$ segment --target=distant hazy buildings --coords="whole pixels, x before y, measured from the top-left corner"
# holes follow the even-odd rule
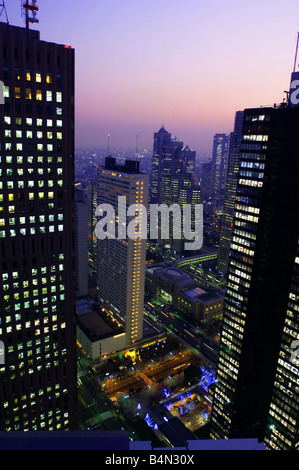
[[[299,364],[295,345],[298,349],[299,327],[299,259],[298,255],[299,223],[298,201],[299,197],[299,170],[298,145],[299,109],[283,107],[246,109],[244,113],[242,135],[240,146],[238,179],[236,189],[235,203],[221,343],[211,421],[211,433],[213,438],[245,438],[255,436],[271,449],[298,449],[299,409]]]
[[[168,240],[159,239],[160,243],[168,246],[178,253],[184,252],[184,235],[181,229],[181,238],[174,237],[174,227],[181,227],[181,216],[185,205],[191,205],[191,228],[194,232],[195,224],[195,204],[200,204],[200,187],[195,182],[194,176],[195,168],[196,152],[192,150],[170,134],[163,127],[154,135],[153,154],[151,179],[150,196],[150,204],[165,204],[169,207],[176,203],[181,208],[180,219],[174,215],[170,220],[170,236]]]
[[[107,158],[105,166],[98,169],[98,204],[109,204],[115,211],[116,216],[115,231],[116,235],[114,239],[107,237],[103,240],[98,239],[97,265],[98,287],[98,301],[104,307],[126,328],[126,348],[131,346],[143,337],[143,316],[146,246],[147,239],[138,237],[134,238],[127,236],[126,240],[119,237],[119,228],[127,232],[132,216],[125,218],[125,222],[121,222],[127,213],[129,206],[136,204],[143,205],[146,209],[148,205],[148,195],[149,177],[139,171],[139,162],[133,161],[126,161],[124,165],[117,165],[114,158]],[[118,196],[127,198],[119,214],[118,209]],[[141,211],[136,219],[139,226],[145,223]],[[111,224],[107,223],[107,234],[111,234]]]
[[[4,83],[5,103],[0,105],[0,292],[0,338],[5,347],[5,364],[0,367],[0,428],[7,431],[24,430],[70,430],[76,427],[76,369],[75,304],[74,225],[75,219],[74,196],[74,49],[40,40],[39,32],[0,23],[0,78]]]

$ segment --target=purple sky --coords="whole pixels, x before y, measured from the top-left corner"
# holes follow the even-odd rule
[[[39,24],[32,27],[41,31],[41,39],[69,45],[76,48],[76,146],[97,147],[107,147],[107,133],[111,134],[109,147],[124,147],[135,148],[137,133],[140,153],[145,148],[152,149],[153,133],[160,129],[162,122],[166,129],[199,153],[211,153],[213,134],[217,132],[230,132],[233,127],[235,112],[240,109],[278,103],[284,99],[284,90],[288,89],[293,65],[297,33],[299,26],[299,0],[252,0],[245,2],[237,0],[123,0],[39,0]],[[19,0],[6,2],[10,24],[23,25]]]

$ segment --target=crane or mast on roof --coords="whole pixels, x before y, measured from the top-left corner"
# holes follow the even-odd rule
[[[299,33],[298,31],[297,36],[296,46],[295,55],[294,63],[293,72],[297,71],[296,70],[297,62],[298,53],[299,39]]]
[[[39,9],[37,5],[37,0],[26,0],[26,3],[22,3],[25,1],[21,0],[22,14],[22,15],[25,19],[26,28],[29,29],[30,22],[31,23],[38,23],[39,21],[37,17],[37,13]]]
[[[0,18],[4,17],[6,19],[6,23],[9,24],[9,23],[8,17],[6,9],[5,2],[4,0],[0,0]]]

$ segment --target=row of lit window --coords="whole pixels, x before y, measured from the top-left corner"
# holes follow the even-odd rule
[[[239,172],[239,176],[248,177],[263,179],[264,175],[264,173],[262,172],[251,170],[240,170]]]
[[[21,126],[23,121],[26,125],[31,126],[36,123],[36,126],[41,127],[39,126],[47,125],[47,127],[51,127],[53,124],[53,120],[51,119],[47,119],[43,121],[43,119],[42,118],[38,118],[34,121],[32,117],[26,117],[26,120],[24,117],[24,122],[22,117],[16,117],[14,121],[16,125]],[[13,124],[12,123],[12,118],[9,116],[4,116],[4,124],[9,125]],[[58,115],[62,115],[62,108],[57,107],[56,110],[56,114]],[[62,121],[57,119],[56,124],[59,127],[63,126],[62,125]]]
[[[54,233],[57,229],[60,233],[64,230],[63,225],[58,225],[58,227],[57,227],[53,225],[48,227],[42,226],[40,226],[37,230],[35,227],[31,227],[30,230],[25,228],[20,229],[19,232],[14,229],[10,229],[9,231],[1,230],[0,231],[0,238],[6,238],[6,236],[15,237],[19,234],[23,236],[25,236],[30,233],[30,235],[35,235],[38,231],[43,234],[48,233]]]
[[[30,180],[25,182],[21,180],[17,180],[17,186],[14,181],[9,181],[5,184],[7,184],[7,189],[11,190],[15,187],[21,188],[25,188],[25,183],[27,188],[32,188],[36,185],[38,188],[42,188],[46,185],[50,188],[54,187],[54,181],[55,180],[47,180],[49,181],[40,180],[34,181],[36,180]],[[56,182],[58,186],[62,186],[63,184],[63,180],[57,180]],[[39,175],[43,175],[44,174],[42,168],[39,173]],[[12,197],[8,198],[9,202],[10,201],[14,200],[13,194]],[[7,173],[7,176],[12,176],[11,173]],[[1,189],[3,189],[3,183],[0,188]],[[4,200],[1,196],[0,200]],[[47,174],[46,171],[45,174]]]
[[[48,199],[53,199],[54,197],[54,192],[47,192],[49,193],[42,192],[38,192],[36,195],[32,192],[30,192],[28,196],[29,196],[29,200],[34,200],[38,195],[38,199],[42,200],[46,198],[44,197],[48,197]],[[9,194],[8,195],[8,200],[10,201],[14,201],[14,195],[15,194],[11,193]],[[7,185],[8,185],[8,189],[13,189],[14,185],[13,186],[13,182],[8,182]],[[14,212],[15,210],[15,206],[10,206],[9,208],[9,212]],[[4,199],[3,193],[2,195],[0,192],[0,201],[3,201]],[[0,183],[0,189],[2,189],[1,183]]]
[[[36,137],[37,139],[41,139],[45,138],[49,140],[55,138],[58,140],[62,140],[62,136],[63,136],[62,132],[55,132],[57,133],[50,132],[44,133],[41,131],[36,131]],[[35,136],[33,136],[33,132],[31,131],[26,131],[26,138],[29,139],[33,139]],[[13,147],[12,143],[6,141],[5,146],[5,150],[11,150]],[[15,148],[18,150],[22,150],[23,148],[23,144],[17,143],[16,144]],[[20,134],[19,138],[23,137],[22,136],[22,131],[17,131],[16,133]]]
[[[250,283],[236,276],[234,276],[231,274],[229,274],[229,281],[231,281],[235,283],[240,285],[241,286],[248,288],[250,287]]]
[[[258,143],[242,143],[240,147],[241,151],[243,150],[256,151],[266,151],[267,149],[267,144],[263,143],[262,144]]]
[[[34,160],[36,159],[37,163],[44,163],[44,161],[48,163],[53,163],[53,156],[44,157],[42,156],[36,156],[38,157],[31,156],[27,156],[27,158],[22,156],[16,156],[15,158],[12,156],[7,156],[6,155],[5,160],[3,156],[3,163],[5,162],[9,164],[12,164],[15,160],[17,164],[22,164],[26,162],[29,164],[34,164]],[[62,162],[62,156],[58,156],[57,158],[57,162],[60,163]],[[28,169],[28,173],[33,173],[34,169]],[[2,157],[0,154],[0,163],[2,163]],[[61,168],[58,174],[62,174],[62,170]],[[52,149],[53,151],[53,145],[51,145]]]
[[[49,303],[49,302],[53,303],[57,303],[58,298],[55,294],[50,297],[52,298],[44,297],[41,299],[35,299],[31,302],[28,300],[24,300],[23,305],[19,302],[15,303],[14,306],[14,310],[17,311],[21,309],[22,307],[26,309],[26,308],[30,308],[31,304],[34,306],[38,306],[39,304],[40,303],[44,305]],[[5,302],[9,302],[15,300],[19,300],[19,293],[15,293],[12,299],[10,298],[10,294],[5,294],[3,298]],[[65,295],[64,294],[60,294],[59,299],[60,297],[60,301],[65,299]],[[44,291],[48,288],[43,288]],[[51,286],[54,287],[56,286]],[[28,294],[29,296],[29,291]]]
[[[234,231],[234,234],[251,239],[252,240],[256,240],[256,234],[252,233],[248,231],[242,230],[235,227],[233,233]]]
[[[262,141],[264,142],[268,141],[269,137],[268,135],[263,135],[259,134],[255,135],[254,134],[250,134],[248,135],[243,135],[243,140],[256,141]]]
[[[26,221],[26,217],[20,217],[17,220],[18,223],[22,225],[26,224],[26,222],[31,224],[34,223],[38,222],[42,223],[46,222],[46,216],[44,215],[39,215],[38,217],[36,216],[28,216]],[[48,217],[49,222],[54,222],[55,220],[55,215],[51,213]],[[16,219],[14,218],[9,218],[9,224],[11,225],[15,225],[16,221]],[[63,214],[60,213],[56,215],[58,221],[62,221],[63,219]],[[4,218],[0,218],[0,226],[4,226],[5,224],[5,220]]]
[[[241,166],[243,166],[242,163],[245,163],[241,161],[244,160],[248,160],[261,161],[265,161],[266,159],[266,154],[258,153],[250,153],[240,152],[240,162]]]
[[[260,218],[252,215],[239,212],[235,212],[235,217],[242,219],[240,220],[245,220],[251,222],[258,223],[259,219]]]
[[[48,272],[54,273],[56,270],[63,271],[64,269],[64,265],[60,263],[57,267],[55,264],[49,267],[45,266],[42,266],[42,267],[38,269],[36,268],[32,268],[32,273],[31,271],[32,276],[36,276],[40,273],[45,275]],[[10,273],[3,273],[2,276],[2,280],[3,282],[8,281],[11,276],[13,280],[14,279],[18,279],[20,274],[22,274],[17,271],[13,271],[10,277]],[[30,283],[34,285],[34,281],[31,278],[31,281],[25,281],[23,282],[23,286],[24,288],[28,287]],[[45,278],[41,278],[44,279],[46,283],[47,279],[45,276]]]
[[[29,70],[27,70],[25,76],[27,81],[35,80],[35,82],[40,83],[42,82],[42,74],[41,72],[37,72],[33,73]],[[14,77],[17,81],[21,80],[20,69],[16,67],[14,69]],[[50,73],[46,73],[45,75],[45,79],[44,79],[47,84],[52,84],[52,74]],[[6,75],[8,74],[8,67],[4,66],[6,67],[3,67],[3,74]],[[61,76],[57,74],[57,79],[61,80]]]
[[[46,96],[46,101],[48,102],[52,102],[54,97],[57,103],[62,103],[62,92],[58,92],[54,93],[50,90],[46,90],[45,94]],[[33,96],[31,88],[26,88],[25,91],[25,97],[27,100],[31,100]],[[14,87],[14,95],[16,99],[21,99],[21,88],[19,87]],[[35,99],[40,102],[43,98],[43,94],[42,90],[36,90],[35,95]],[[10,95],[10,90],[8,86],[4,86],[4,97],[9,99]]]
[[[17,129],[16,131],[15,129],[15,134],[16,138],[20,138],[25,137],[25,132],[19,129]],[[5,129],[5,137],[7,138],[11,138],[13,134],[14,131],[10,129]],[[53,123],[53,119],[48,119],[46,120],[45,121],[45,125],[48,127],[53,127]],[[57,119],[54,123],[58,127],[62,127],[63,123],[62,119]],[[40,127],[44,124],[42,119],[37,119],[35,124],[39,127]],[[26,137],[32,137],[32,131],[27,131],[26,133]],[[31,119],[31,126],[33,120]]]

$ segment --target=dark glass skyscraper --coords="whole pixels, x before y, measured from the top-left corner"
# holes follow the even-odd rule
[[[226,177],[224,205],[221,226],[221,233],[219,247],[217,266],[219,272],[226,274],[228,269],[229,255],[232,231],[235,202],[236,189],[238,178],[240,145],[242,134],[243,112],[239,110],[236,114],[235,119],[234,131],[230,134],[228,155],[227,164],[227,172]]]
[[[292,343],[299,335],[298,298],[298,265],[299,213],[298,209],[299,187],[298,129],[299,125],[299,109],[282,107],[247,109],[244,114],[234,215],[223,324],[211,423],[211,434],[213,438],[238,438],[255,437],[273,448],[294,448],[298,439],[299,404],[298,367],[292,360]]]
[[[74,49],[40,40],[39,32],[0,23],[0,78],[4,84],[5,103],[0,106],[0,266],[0,336],[5,348],[5,360],[0,370],[0,430],[66,430],[76,428],[76,372],[74,250]]]

